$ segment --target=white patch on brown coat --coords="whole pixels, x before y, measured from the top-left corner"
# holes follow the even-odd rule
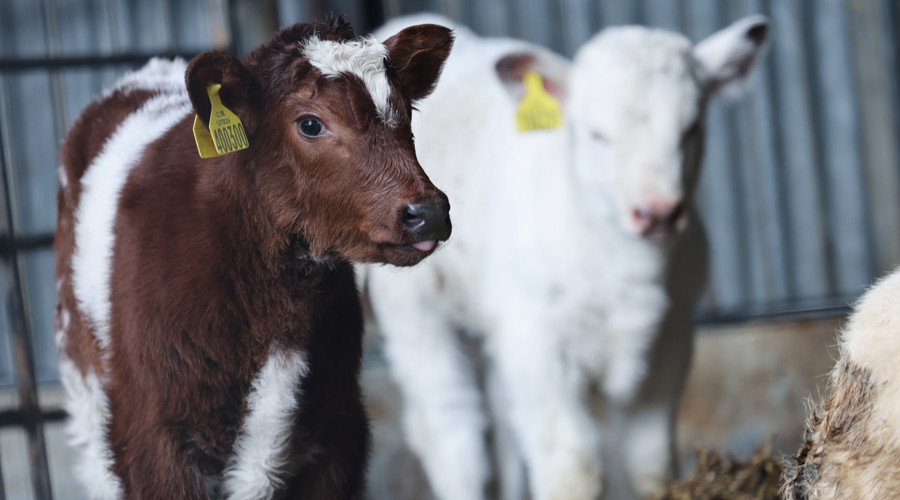
[[[388,56],[387,48],[372,37],[346,42],[323,40],[314,35],[302,45],[303,53],[310,63],[326,77],[336,77],[341,74],[351,74],[357,76],[363,82],[371,97],[382,120],[390,126],[395,124],[395,113],[389,102],[391,91],[386,73],[385,61]]]

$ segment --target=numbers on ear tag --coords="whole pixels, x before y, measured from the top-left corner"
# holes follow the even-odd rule
[[[208,85],[207,90],[211,105],[211,110],[208,131],[198,116],[195,116],[193,127],[194,136],[201,158],[205,158],[223,156],[232,152],[248,148],[249,144],[242,122],[234,113],[222,104],[219,94],[222,85],[217,83]]]

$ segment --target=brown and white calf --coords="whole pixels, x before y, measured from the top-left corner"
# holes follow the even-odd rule
[[[361,495],[370,436],[357,378],[360,367],[362,320],[351,262],[378,262],[404,266],[417,264],[450,234],[448,198],[431,183],[416,159],[410,125],[412,103],[430,93],[453,43],[449,29],[431,25],[410,27],[382,44],[371,38],[357,38],[348,24],[341,21],[290,26],[242,60],[222,51],[206,52],[190,63],[156,60],[125,78],[82,113],[62,146],[56,251],[59,298],[56,328],[73,443],[80,451],[78,475],[92,498],[353,498]],[[207,124],[211,110],[207,86],[221,83],[221,102],[242,120],[250,147],[218,158],[199,159],[191,130],[195,113]]]

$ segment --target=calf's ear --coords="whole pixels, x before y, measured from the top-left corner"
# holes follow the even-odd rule
[[[423,24],[409,27],[387,39],[384,43],[388,50],[390,61],[396,72],[397,79],[408,97],[412,100],[422,99],[431,93],[437,81],[444,63],[450,52],[454,40],[452,30],[443,26],[431,24]]]
[[[699,63],[700,77],[709,92],[721,91],[733,95],[742,91],[766,45],[769,35],[769,20],[763,15],[754,15],[739,20],[699,42],[693,49],[694,58]]]
[[[211,109],[211,103],[207,89],[210,84],[221,84],[219,94],[222,104],[240,118],[248,132],[255,120],[255,113],[261,102],[261,91],[258,83],[235,55],[224,51],[215,50],[202,53],[192,60],[186,69],[185,82],[194,110],[203,122],[208,126]]]
[[[524,78],[527,73],[534,72],[540,75],[545,91],[561,102],[565,102],[568,89],[568,80],[571,63],[564,58],[546,50],[535,48],[532,50],[510,53],[498,59],[494,66],[497,76],[514,101],[517,102],[521,100],[525,92]]]

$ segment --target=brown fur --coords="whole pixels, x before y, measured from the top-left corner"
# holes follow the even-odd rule
[[[900,473],[896,466],[899,456],[888,448],[884,436],[885,423],[874,416],[873,405],[878,398],[880,387],[873,383],[870,372],[848,361],[845,353],[831,373],[828,388],[829,395],[823,406],[812,412],[804,443],[793,462],[785,471],[782,494],[786,500],[827,499],[872,499],[893,498],[897,492],[892,488],[900,483]]]
[[[829,377],[827,398],[822,406],[815,409],[809,419],[806,439],[793,464],[786,469],[783,493],[787,500],[813,499],[820,500],[844,499],[865,500],[896,498],[900,488],[900,388],[897,384],[897,361],[900,356],[900,312],[897,308],[897,298],[900,294],[900,267],[879,280],[860,297],[839,339],[840,355]]]
[[[221,51],[202,54],[187,67],[186,84],[197,114],[207,122],[210,112],[205,90],[208,82],[222,83],[222,102],[242,119],[251,147],[220,158],[199,160],[191,132],[191,115],[147,148],[122,190],[114,229],[109,352],[101,353],[79,309],[71,281],[75,212],[80,201],[80,179],[116,127],[152,95],[147,91],[117,92],[89,106],[73,126],[60,155],[70,183],[58,195],[57,274],[61,282],[59,310],[73,315],[65,336],[64,353],[83,373],[96,372],[104,382],[111,413],[108,433],[115,469],[129,498],[203,498],[220,494],[208,481],[221,476],[247,409],[245,399],[252,382],[274,344],[304,351],[310,370],[302,384],[291,453],[294,459],[282,493],[289,498],[356,498],[361,494],[368,447],[368,425],[357,379],[360,366],[362,319],[350,261],[414,265],[428,254],[400,249],[416,240],[399,222],[402,205],[447,200],[431,183],[416,160],[409,121],[413,99],[427,95],[453,42],[448,30],[435,27],[413,34],[425,74],[392,71],[393,105],[403,112],[395,129],[378,121],[370,98],[356,77],[324,78],[301,57],[299,41],[316,31],[323,39],[346,40],[353,37],[350,26],[340,22],[293,26],[241,61]],[[319,116],[334,136],[310,140],[297,132],[297,119],[309,114]],[[393,40],[403,46],[413,40]]]

